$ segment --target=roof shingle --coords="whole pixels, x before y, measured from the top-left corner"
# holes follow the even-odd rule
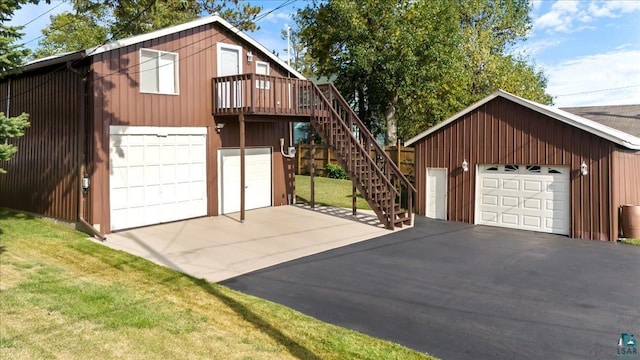
[[[577,107],[569,107],[560,109],[565,111],[582,117],[602,124],[609,127],[619,130],[640,138],[640,105],[614,105],[612,106],[599,106]]]

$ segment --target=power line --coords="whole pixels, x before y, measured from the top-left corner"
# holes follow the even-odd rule
[[[572,93],[557,95],[554,97],[558,97],[569,96],[578,95],[594,93],[610,91],[624,89],[626,89],[640,86],[640,84],[634,84],[636,85],[631,85],[619,87],[603,89],[587,91]]]
[[[63,4],[67,2],[67,0],[61,0],[59,4],[51,8],[45,12],[37,16],[23,25],[19,26],[23,28],[32,23],[36,20],[40,18],[50,12],[54,10]]]

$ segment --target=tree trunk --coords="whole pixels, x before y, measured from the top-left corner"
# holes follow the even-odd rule
[[[387,106],[385,110],[386,131],[385,136],[385,145],[394,145],[397,141],[397,116],[396,107],[398,99],[398,95],[394,95],[392,99]]]

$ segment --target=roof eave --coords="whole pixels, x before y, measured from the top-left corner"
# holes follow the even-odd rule
[[[497,90],[492,94],[468,107],[444,121],[405,142],[405,146],[409,146],[415,143],[434,132],[499,96],[535,111],[553,118],[622,146],[634,150],[640,149],[640,139],[634,136],[578,116],[572,114],[576,119],[563,115],[559,109],[551,109],[548,107],[514,95],[501,90]]]
[[[211,15],[182,24],[118,40],[109,43],[73,53],[60,55],[33,61],[21,68],[22,72],[29,71],[57,64],[80,59],[87,57],[96,55],[123,47],[132,45],[182,31],[209,24],[218,23],[250,44],[272,60],[277,63],[294,76],[305,81],[305,77],[262,45],[217,15]]]
[[[209,24],[219,23],[233,33],[256,48],[271,59],[276,62],[286,70],[295,76],[303,80],[307,80],[304,76],[273,54],[272,52],[218,15],[211,15],[186,23],[158,30],[148,33],[134,36],[124,39],[119,40],[100,46],[85,50],[89,56],[95,55],[127,46],[168,35],[182,31]]]
[[[46,58],[40,60],[36,60],[28,63],[20,69],[20,72],[26,72],[35,70],[51,66],[58,64],[65,63],[69,61],[76,61],[85,58],[85,51],[78,51],[76,52],[68,53],[63,55],[54,57]]]

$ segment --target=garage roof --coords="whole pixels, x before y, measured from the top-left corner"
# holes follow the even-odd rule
[[[556,108],[541,104],[522,98],[501,90],[498,90],[485,98],[475,103],[444,121],[443,121],[414,137],[405,142],[405,146],[409,146],[417,142],[430,134],[451,123],[470,112],[496,98],[501,97],[548,116],[608,140],[629,149],[640,150],[640,138],[628,133],[572,113]]]
[[[640,137],[640,105],[614,105],[612,106],[597,106],[579,107],[561,108],[561,110],[592,120],[607,126],[611,127],[638,137]]]
[[[73,60],[77,60],[83,58],[153,39],[194,28],[203,25],[217,23],[226,28],[256,48],[269,58],[280,65],[295,76],[301,79],[305,79],[304,76],[280,59],[269,50],[259,43],[217,15],[211,15],[186,23],[127,38],[114,41],[103,45],[75,52],[61,54],[30,61],[21,70],[28,71]]]

